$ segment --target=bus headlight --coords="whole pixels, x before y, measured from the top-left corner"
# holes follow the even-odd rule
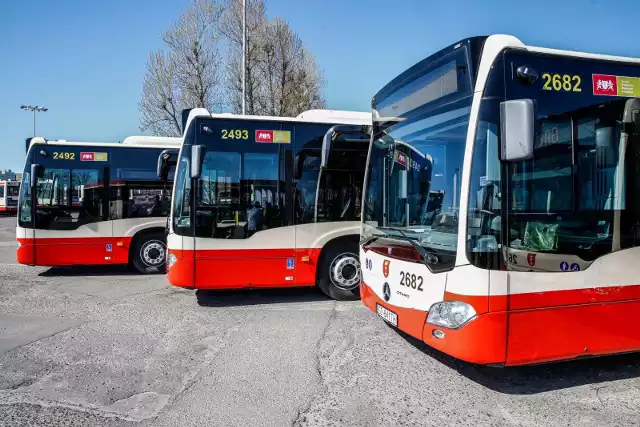
[[[167,258],[167,268],[171,268],[171,266],[177,262],[177,257],[172,253],[168,253]]]
[[[457,301],[446,301],[433,304],[430,308],[426,322],[432,324],[451,329],[456,329],[460,327],[476,316],[475,309],[470,305],[466,303]]]

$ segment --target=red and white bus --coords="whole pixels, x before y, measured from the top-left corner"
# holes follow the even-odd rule
[[[17,213],[19,195],[20,187],[20,181],[0,181],[0,213]]]
[[[360,269],[358,258],[361,192],[369,140],[371,114],[328,110],[312,110],[293,118],[209,114],[205,109],[190,111],[176,171],[168,244],[168,280],[175,286],[200,289],[226,289],[272,287],[318,286],[326,294],[337,299],[357,299],[359,295]]]
[[[126,138],[122,143],[90,143],[46,140],[32,137],[27,155],[20,195],[16,236],[18,241],[17,260],[20,264],[44,266],[63,266],[131,264],[142,273],[164,272],[166,258],[166,223],[169,212],[173,174],[166,173],[164,179],[157,176],[161,154],[172,150],[178,152],[182,138],[135,136]]]
[[[640,180],[640,59],[607,56],[527,46],[512,36],[496,35],[463,40],[423,60],[390,82],[374,97],[372,134],[364,190],[360,257],[363,268],[361,299],[365,305],[395,327],[456,358],[475,363],[493,365],[520,365],[640,350],[640,334],[636,314],[640,309]],[[433,169],[425,174],[397,174],[392,154],[405,144],[432,158],[424,166]],[[423,204],[403,216],[395,209],[417,199]]]

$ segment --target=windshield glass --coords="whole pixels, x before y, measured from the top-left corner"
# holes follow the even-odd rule
[[[171,195],[166,183],[157,178],[157,161],[161,148],[124,147],[116,145],[91,146],[39,144],[32,145],[25,169],[21,191],[18,224],[22,227],[53,230],[74,230],[86,225],[103,221],[147,217],[164,217],[168,215]],[[29,176],[32,162],[42,167],[42,175],[37,177],[35,189],[35,218],[32,218]]]
[[[188,136],[179,161],[176,178],[176,189],[173,212],[173,227],[177,234],[211,238],[234,239],[248,238],[259,231],[281,226],[285,220],[284,158],[286,149],[292,146],[292,131],[284,129],[280,122],[236,120],[208,120],[201,122],[212,131],[199,133],[196,140],[194,136],[199,126],[195,123],[191,127],[195,130]],[[196,182],[189,177],[191,148],[194,141],[206,147],[201,175]],[[193,211],[193,197],[197,208]]]
[[[176,234],[210,238],[235,239],[262,238],[280,227],[318,222],[359,221],[361,209],[361,192],[368,145],[358,141],[335,141],[331,148],[326,166],[321,168],[321,151],[325,133],[335,125],[328,123],[311,123],[262,120],[197,118],[189,127],[177,170],[173,212],[173,230]],[[206,149],[201,175],[197,180],[192,180],[188,174],[192,144],[204,145]]]
[[[7,188],[7,196],[12,197],[18,196],[19,194],[19,186],[17,185],[8,185]]]
[[[449,105],[427,113],[412,120],[406,121],[387,129],[372,143],[369,164],[365,211],[365,226],[380,229],[390,227],[402,230],[422,246],[437,252],[456,252],[460,183],[465,143],[470,110],[470,98],[466,98]],[[393,234],[393,230],[384,232]]]
[[[634,174],[627,169],[635,161],[637,146],[637,138],[632,129],[626,129],[623,120],[625,109],[637,108],[640,104],[639,100],[622,100],[603,103],[560,115],[549,116],[539,121],[540,133],[536,141],[533,159],[511,164],[510,171],[511,202],[509,208],[509,248],[513,250],[512,264],[517,265],[519,251],[542,254],[537,261],[528,254],[529,265],[554,271],[581,270],[597,257],[628,245],[633,245],[634,234],[627,234],[626,221],[630,210],[627,205],[627,191],[636,188]],[[564,258],[548,258],[553,254],[563,254]]]
[[[472,100],[472,81],[467,47],[461,46],[427,63],[419,63],[389,83],[373,99],[373,135],[370,147],[365,186],[362,238],[367,239],[374,234],[382,234],[403,240],[409,239],[420,247],[421,256],[433,271],[443,271],[454,267],[457,242],[459,207],[463,161]]]
[[[567,61],[553,57],[530,55],[518,51],[509,54],[510,61],[540,70],[552,69],[563,75],[576,75],[576,82],[580,80],[581,90],[568,93],[545,90],[545,79],[532,85],[509,80],[506,91],[509,99],[536,99],[536,113],[534,149],[532,158],[507,164],[506,177],[507,215],[503,224],[504,258],[509,269],[562,272],[584,270],[598,258],[619,250],[636,246],[640,239],[638,224],[639,188],[636,161],[640,144],[640,100],[632,88],[638,83],[639,69],[635,66],[592,61]]]

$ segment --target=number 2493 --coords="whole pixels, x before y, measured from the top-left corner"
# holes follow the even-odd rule
[[[555,74],[547,73],[543,73],[542,77],[544,81],[543,90],[548,91],[582,92],[582,88],[580,87],[581,83],[581,77],[577,75]]]
[[[244,130],[236,129],[222,129],[221,132],[221,138],[224,139],[244,139],[244,140],[248,139],[248,130],[242,129]]]

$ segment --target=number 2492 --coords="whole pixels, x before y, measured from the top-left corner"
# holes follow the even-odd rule
[[[542,77],[544,81],[543,90],[548,91],[582,92],[582,88],[580,87],[581,83],[581,77],[577,75],[555,74],[547,73],[543,73]]]

